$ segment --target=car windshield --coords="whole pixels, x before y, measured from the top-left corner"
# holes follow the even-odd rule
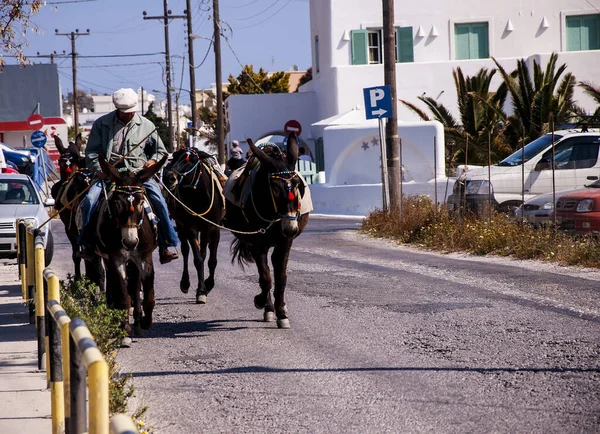
[[[552,134],[547,134],[529,143],[522,149],[515,152],[497,164],[499,166],[516,166],[528,161],[535,156],[547,148],[552,142]],[[561,139],[562,135],[554,134],[554,141],[555,143]]]
[[[27,180],[14,180],[2,179],[0,182],[0,205],[29,204],[39,204],[39,200],[31,183]]]

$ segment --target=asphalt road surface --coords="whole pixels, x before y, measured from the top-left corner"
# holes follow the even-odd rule
[[[306,230],[295,242],[288,267],[287,303],[292,329],[279,331],[274,323],[262,323],[262,312],[253,308],[253,296],[258,293],[258,279],[254,266],[244,269],[230,264],[229,246],[232,236],[222,232],[216,286],[205,305],[194,304],[195,273],[189,295],[178,290],[182,260],[157,267],[155,325],[118,356],[123,372],[133,374],[136,394],[131,407],[149,406],[144,420],[158,433],[461,433],[472,432],[517,433],[587,433],[600,431],[600,272],[524,261],[426,253],[357,234],[360,220],[313,217]],[[58,251],[52,266],[63,276],[72,269],[59,222],[54,222]]]

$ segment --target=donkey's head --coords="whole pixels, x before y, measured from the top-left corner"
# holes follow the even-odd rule
[[[262,149],[256,146],[250,138],[247,141],[253,154],[261,164],[258,173],[257,180],[262,178],[268,186],[269,192],[261,196],[268,199],[261,204],[259,212],[273,216],[282,220],[282,228],[285,236],[294,236],[298,231],[298,218],[300,214],[300,199],[304,194],[304,185],[295,170],[296,163],[298,159],[298,143],[295,133],[291,132],[288,137],[287,144],[287,150],[284,154],[277,146],[267,146]],[[270,213],[265,209],[270,207]]]
[[[116,185],[115,191],[109,200],[109,205],[112,217],[117,227],[121,228],[121,233],[122,245],[128,250],[132,250],[136,248],[139,242],[140,238],[138,231],[144,220],[146,196],[144,194],[143,183],[152,178],[160,169],[167,159],[166,155],[161,161],[151,166],[144,168],[136,173],[125,172],[121,173],[106,161],[103,155],[99,155],[99,162],[103,173],[111,179]]]
[[[66,180],[83,165],[83,161],[80,156],[80,148],[83,141],[80,133],[77,137],[75,142],[69,142],[69,146],[65,147],[61,139],[58,135],[54,135],[55,145],[60,154],[58,162],[61,180]]]
[[[170,190],[174,190],[177,186],[190,187],[195,187],[194,183],[198,181],[204,169],[199,153],[196,149],[187,147],[176,151],[172,156],[172,162],[166,168],[163,175],[163,184]]]

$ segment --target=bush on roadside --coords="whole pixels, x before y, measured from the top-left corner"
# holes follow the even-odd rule
[[[573,237],[549,228],[536,229],[526,224],[519,223],[503,214],[493,212],[484,218],[471,215],[462,216],[442,208],[436,212],[433,202],[426,196],[411,196],[403,198],[402,207],[402,220],[397,210],[386,211],[376,210],[368,215],[363,222],[362,231],[370,236],[393,239],[400,243],[415,244],[434,250],[445,252],[465,251],[477,255],[498,255],[524,259],[532,259],[552,261],[566,264],[600,268],[600,243],[595,236]]]
[[[122,327],[125,312],[107,308],[105,296],[99,292],[98,287],[87,279],[74,280],[70,275],[66,282],[61,282],[61,304],[70,318],[81,318],[87,325],[99,349],[102,353],[109,367],[109,409],[111,414],[125,413],[127,409],[127,400],[133,395],[134,389],[129,383],[131,377],[120,375],[118,363],[116,361],[116,351],[120,344],[121,340],[126,334]]]

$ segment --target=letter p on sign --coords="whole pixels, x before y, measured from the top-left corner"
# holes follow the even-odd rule
[[[370,93],[370,103],[371,108],[375,108],[378,106],[377,102],[385,97],[385,92],[380,88],[373,88],[375,89],[370,89],[369,93]]]

